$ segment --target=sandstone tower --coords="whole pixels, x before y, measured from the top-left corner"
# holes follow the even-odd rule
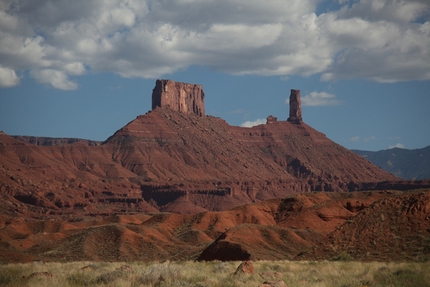
[[[177,82],[170,80],[157,80],[152,95],[152,109],[159,107],[169,107],[174,110],[188,114],[195,114],[201,116],[205,116],[204,101],[204,93],[201,85],[192,84]]]
[[[300,97],[300,90],[296,90],[292,89],[291,90],[289,101],[290,108],[288,121],[293,123],[300,124],[302,121],[301,100]]]

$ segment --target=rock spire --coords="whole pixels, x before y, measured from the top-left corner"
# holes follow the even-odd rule
[[[289,101],[290,108],[288,121],[293,123],[300,124],[302,121],[301,98],[300,100],[300,90],[296,90],[292,89],[291,90]]]

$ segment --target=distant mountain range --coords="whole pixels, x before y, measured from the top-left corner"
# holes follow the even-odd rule
[[[401,178],[411,180],[430,179],[430,145],[424,148],[408,150],[410,149],[395,148],[373,152],[374,151],[351,150],[354,152],[362,156],[371,162],[384,170],[393,174]]]

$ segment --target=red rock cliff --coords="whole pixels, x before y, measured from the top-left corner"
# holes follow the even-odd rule
[[[201,85],[192,84],[177,82],[170,80],[157,80],[155,88],[153,89],[152,98],[152,109],[159,107],[169,107],[174,110],[187,114],[196,114],[200,116],[205,116],[204,103],[204,93]]]

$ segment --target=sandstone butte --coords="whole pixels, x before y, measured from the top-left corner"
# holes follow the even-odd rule
[[[0,132],[0,192],[2,199],[0,214],[0,261],[15,262],[34,260],[140,260],[191,259],[212,260],[299,259],[304,249],[321,246],[305,255],[310,258],[324,258],[325,254],[333,256],[347,244],[336,236],[347,236],[357,228],[362,229],[364,212],[383,199],[389,207],[403,201],[404,205],[413,204],[414,199],[404,198],[400,191],[421,188],[421,194],[427,194],[430,183],[422,181],[402,181],[329,139],[303,122],[299,90],[291,90],[288,121],[279,121],[273,116],[268,116],[267,123],[250,128],[230,126],[222,119],[206,115],[204,107],[204,92],[200,85],[179,83],[169,80],[157,80],[152,96],[152,110],[130,122],[102,143],[80,140],[12,137]],[[422,217],[429,209],[428,196],[420,195],[421,206],[409,215]],[[325,245],[339,244],[332,253],[323,253]],[[396,252],[386,239],[387,251]],[[348,223],[350,228],[336,229]],[[335,231],[335,237],[326,237]],[[375,258],[369,255],[361,260]],[[363,247],[368,249],[379,244]]]

